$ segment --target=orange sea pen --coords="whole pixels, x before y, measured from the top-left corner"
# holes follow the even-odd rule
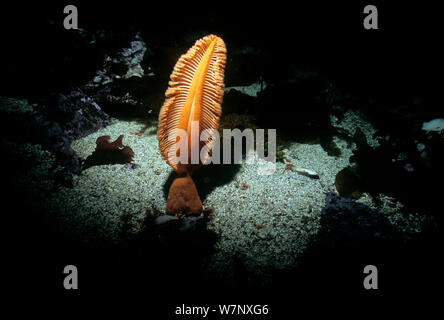
[[[223,96],[224,78],[224,71],[226,60],[226,48],[222,39],[214,35],[209,35],[197,41],[194,46],[189,49],[187,53],[181,56],[175,66],[170,78],[169,87],[165,94],[166,98],[159,115],[158,139],[161,155],[175,171],[176,176],[171,185],[166,207],[166,214],[178,214],[183,213],[200,214],[202,210],[202,204],[191,176],[192,172],[202,163],[201,159],[198,164],[191,164],[191,152],[188,152],[188,162],[182,163],[168,156],[172,152],[177,155],[181,150],[175,150],[177,141],[169,139],[170,135],[180,130],[185,130],[188,136],[188,150],[191,151],[191,142],[196,134],[200,135],[203,130],[210,129],[217,130],[221,113],[221,105]],[[199,122],[199,132],[191,131],[191,124],[194,120]],[[210,147],[214,137],[210,137],[206,142],[199,142],[199,151],[206,143]],[[211,156],[207,153],[206,157]]]

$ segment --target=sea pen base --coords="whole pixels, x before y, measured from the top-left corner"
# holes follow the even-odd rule
[[[189,173],[183,173],[185,174],[178,175],[173,181],[170,187],[166,208],[166,213],[170,215],[177,215],[186,214],[199,215],[202,211],[202,203],[199,196],[195,185]]]

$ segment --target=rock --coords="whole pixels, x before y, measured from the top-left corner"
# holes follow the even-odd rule
[[[69,136],[65,132],[60,124],[54,121],[42,112],[30,107],[23,107],[28,101],[20,99],[10,99],[0,98],[0,132],[3,138],[21,143],[26,142],[40,144],[43,148],[52,152],[65,168],[71,172],[80,173],[80,163],[78,158],[74,153],[70,145],[71,141]],[[8,106],[5,108],[1,107],[4,105]],[[16,108],[12,107],[16,104]]]
[[[325,205],[321,212],[321,217],[322,233],[329,236],[326,237],[330,243],[338,242],[354,246],[361,241],[372,241],[385,239],[396,235],[396,233],[386,218],[381,214],[373,210],[369,207],[353,200],[338,196],[331,192],[325,197]]]
[[[178,230],[181,232],[198,232],[200,229],[201,231],[206,229],[206,222],[204,217],[202,216],[185,216],[181,218],[182,223]]]
[[[251,48],[244,48],[230,53],[230,68],[227,68],[226,73],[225,80],[227,87],[236,86],[242,86],[249,85],[259,80],[262,75],[263,77],[263,69],[255,67],[262,64],[261,58],[262,58],[260,50],[256,49],[249,47]]]
[[[137,77],[141,78],[144,74],[144,71],[141,65],[144,56],[147,49],[145,42],[141,39],[140,34],[137,33],[132,41],[130,42],[128,47],[122,49],[112,56],[107,55],[104,60],[102,69],[96,71],[94,78],[85,86],[90,87],[96,87],[112,83],[116,79],[128,79],[132,77]]]
[[[158,96],[164,97],[164,92],[166,83],[159,83],[159,80],[151,70],[150,66],[142,63],[148,51],[146,44],[139,35],[137,32],[127,46],[119,50],[115,53],[106,56],[101,69],[96,71],[94,78],[85,85],[85,88],[104,109],[108,113],[113,116],[147,116],[148,111],[153,109],[153,104],[157,106],[160,102]],[[154,91],[158,95],[153,95]],[[143,69],[146,68],[147,72]],[[162,89],[159,88],[163,85]]]
[[[418,152],[421,152],[425,150],[425,145],[421,143],[419,143],[418,145],[417,143],[417,148]]]
[[[252,113],[256,109],[257,103],[257,97],[253,95],[253,93],[248,94],[239,90],[238,91],[238,87],[230,87],[226,92],[224,96],[223,107],[225,114],[234,113],[241,114]]]
[[[345,197],[355,199],[359,199],[362,193],[360,190],[361,186],[361,181],[359,177],[349,168],[344,168],[336,174],[335,182],[336,190],[338,191],[339,195]]]
[[[355,133],[353,137],[353,141],[355,142],[358,149],[366,148],[369,147],[366,136],[365,135],[361,129],[360,127],[356,128]]]
[[[110,118],[92,98],[84,93],[81,89],[74,89],[68,95],[59,94],[50,98],[47,110],[49,116],[59,123],[67,138],[71,141],[88,135],[110,124]]]
[[[37,106],[24,112],[8,113],[7,120],[10,124],[5,127],[14,126],[14,130],[20,130],[20,138],[24,141],[37,142],[50,151],[57,157],[68,170],[74,173],[80,173],[80,162],[69,144],[75,139],[80,138],[92,133],[106,126],[110,123],[110,118],[91,97],[87,95],[80,89],[75,89],[67,94],[54,94]],[[16,105],[21,105],[27,101],[16,100]]]
[[[422,130],[429,132],[432,131],[436,131],[438,132],[444,130],[444,119],[440,118],[436,118],[438,119],[434,119],[428,122],[424,122],[422,125]]]
[[[229,93],[232,90],[236,90],[244,94],[248,95],[252,97],[257,97],[259,93],[265,89],[267,85],[264,81],[259,81],[247,86],[239,86],[227,87],[224,89],[225,93]]]

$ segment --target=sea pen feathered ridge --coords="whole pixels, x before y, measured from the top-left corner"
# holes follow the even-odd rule
[[[214,35],[209,35],[197,41],[194,46],[189,49],[187,53],[181,56],[175,66],[170,78],[169,87],[165,93],[166,99],[160,111],[158,135],[159,145],[162,156],[172,168],[176,171],[177,175],[170,188],[166,210],[167,214],[190,213],[199,214],[202,210],[202,205],[195,186],[190,175],[197,165],[191,165],[191,148],[192,134],[198,134],[207,129],[217,130],[221,113],[221,105],[223,96],[224,78],[224,71],[226,60],[226,49],[223,39]],[[178,162],[177,157],[168,157],[172,153],[177,155],[176,140],[168,138],[179,130],[185,130],[188,135],[188,160],[185,164]],[[194,120],[199,122],[199,131],[195,132],[191,130],[191,124]],[[207,142],[210,147],[213,140],[211,136]],[[200,142],[199,150],[206,143]],[[210,156],[206,155],[203,161]]]

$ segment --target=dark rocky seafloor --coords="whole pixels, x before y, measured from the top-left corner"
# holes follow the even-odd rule
[[[442,282],[442,182],[444,178],[444,130],[423,130],[423,123],[444,117],[439,88],[429,73],[436,68],[439,51],[420,34],[409,33],[417,41],[415,49],[401,30],[383,33],[380,39],[347,29],[348,19],[326,31],[307,19],[291,23],[284,19],[271,27],[262,23],[265,13],[255,17],[236,14],[228,27],[222,13],[202,18],[202,24],[187,24],[181,19],[159,31],[157,19],[145,21],[136,8],[121,11],[111,7],[99,20],[100,10],[91,5],[79,30],[65,30],[57,23],[62,9],[48,5],[27,19],[32,28],[19,27],[2,39],[8,52],[2,71],[7,83],[0,88],[0,120],[3,179],[2,198],[8,274],[16,290],[23,290],[30,265],[37,275],[29,291],[63,294],[61,269],[68,264],[76,264],[81,271],[81,290],[88,295],[100,292],[122,294],[140,292],[164,303],[206,298],[208,302],[232,295],[238,299],[287,302],[298,296],[334,295],[339,292],[368,298],[362,287],[363,267],[368,264],[377,265],[380,271],[380,296],[425,294]],[[222,36],[228,47],[222,128],[277,128],[278,166],[274,177],[255,177],[256,167],[241,165],[202,168],[195,178],[205,209],[201,217],[167,217],[163,210],[172,172],[157,152],[157,117],[174,63],[198,38],[211,32]],[[295,168],[303,166],[320,174],[316,179],[299,174]],[[308,24],[314,35],[292,34]]]

